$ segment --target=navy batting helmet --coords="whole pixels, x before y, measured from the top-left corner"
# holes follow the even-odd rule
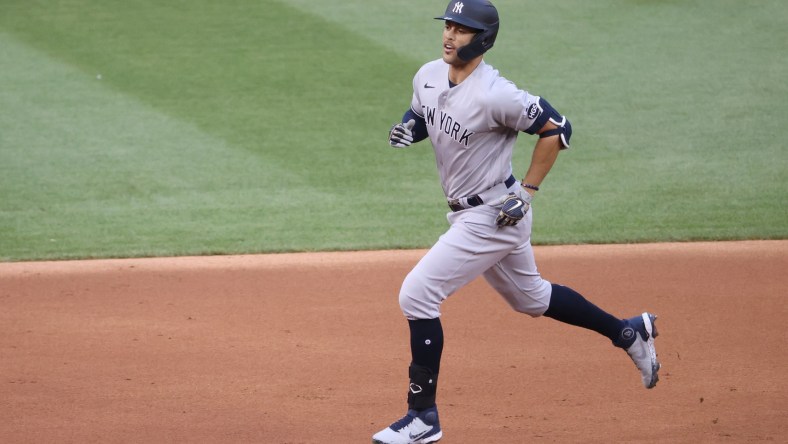
[[[478,31],[470,43],[459,49],[457,53],[459,58],[465,61],[469,61],[483,54],[493,46],[499,29],[499,18],[497,10],[489,0],[466,0],[460,1],[452,0],[448,4],[444,15],[435,18],[439,20],[451,21]]]

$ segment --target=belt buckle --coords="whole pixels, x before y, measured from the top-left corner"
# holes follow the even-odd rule
[[[448,201],[448,205],[454,212],[464,209],[464,206],[460,204],[460,200],[458,199],[451,199],[449,200]]]

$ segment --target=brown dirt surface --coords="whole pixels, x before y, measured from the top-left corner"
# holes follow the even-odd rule
[[[400,282],[425,251],[396,251],[13,263],[0,263],[0,441],[7,443],[370,443],[370,436],[404,414],[409,352],[407,325],[397,305]],[[788,368],[787,335],[781,321],[788,318],[788,241],[744,241],[738,242],[536,247],[537,262],[546,279],[571,286],[614,315],[628,317],[646,310],[659,314],[657,348],[663,367],[658,387],[646,391],[630,358],[599,335],[545,318],[534,319],[514,312],[479,278],[445,302],[442,317],[446,338],[438,398],[445,443],[652,442],[691,443],[788,442],[788,392],[783,374]]]

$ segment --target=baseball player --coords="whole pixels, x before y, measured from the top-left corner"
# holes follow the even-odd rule
[[[389,133],[389,144],[400,149],[428,138],[433,146],[441,184],[451,211],[447,216],[450,226],[406,277],[400,289],[399,303],[409,325],[411,353],[406,415],[374,435],[372,441],[377,444],[436,443],[442,436],[436,398],[443,342],[440,308],[444,300],[481,274],[515,311],[535,317],[542,316],[598,332],[627,353],[634,362],[647,389],[657,384],[660,365],[654,346],[656,315],[646,313],[627,319],[620,319],[604,311],[570,288],[547,281],[538,273],[530,240],[533,211],[529,211],[534,196],[562,150],[569,148],[572,129],[570,122],[544,98],[519,88],[483,61],[483,54],[494,45],[499,27],[498,11],[488,0],[451,0],[442,16],[435,18],[444,21],[441,58],[424,64],[414,76],[411,107]],[[514,176],[511,161],[516,139],[521,132],[538,136],[528,169],[521,181]]]

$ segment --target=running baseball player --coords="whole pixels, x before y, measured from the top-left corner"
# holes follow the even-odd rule
[[[399,149],[428,138],[433,146],[441,184],[451,211],[447,216],[450,226],[407,276],[401,286],[399,303],[409,325],[411,353],[407,399],[408,408],[405,416],[374,435],[372,441],[377,444],[411,444],[437,442],[442,436],[436,400],[443,342],[440,307],[448,297],[480,275],[517,311],[534,317],[542,316],[598,332],[627,353],[640,372],[643,385],[650,390],[657,382],[660,367],[654,345],[656,315],[646,313],[627,319],[620,319],[604,311],[570,288],[547,281],[538,272],[530,239],[532,226],[532,199],[562,150],[569,148],[572,129],[570,122],[544,98],[519,88],[483,61],[483,54],[494,45],[499,27],[498,11],[488,0],[451,0],[440,19],[444,22],[441,58],[424,64],[414,76],[411,107],[389,133],[389,144]],[[521,182],[514,177],[511,161],[516,139],[520,132],[538,136],[528,168]]]

